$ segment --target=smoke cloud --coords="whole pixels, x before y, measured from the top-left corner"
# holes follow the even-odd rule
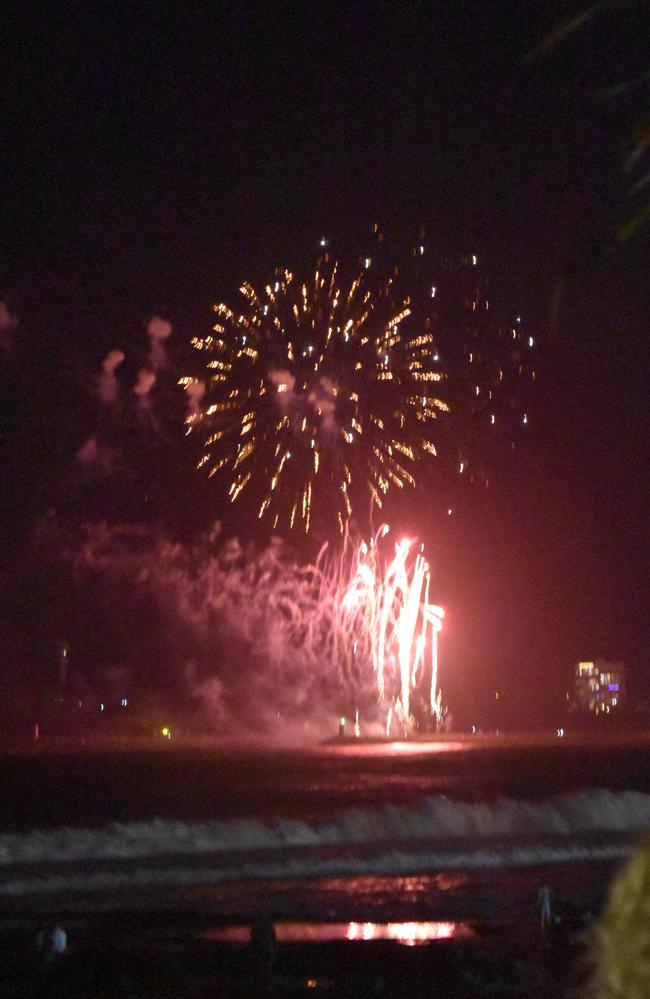
[[[77,452],[75,459],[77,465],[85,477],[106,477],[113,474],[120,453],[100,442],[96,436],[91,436],[82,445]]]
[[[100,448],[96,437],[93,436],[86,441],[77,452],[76,459],[79,464],[86,467],[90,467],[98,463],[100,455]]]
[[[124,362],[125,354],[120,350],[112,350],[107,355],[102,364],[98,385],[98,392],[101,402],[106,406],[111,406],[116,402],[119,390],[119,385],[116,376],[117,368]]]
[[[290,371],[283,369],[271,369],[268,373],[268,380],[276,387],[278,404],[282,410],[286,412],[292,403],[294,398],[294,394],[295,378]]]
[[[156,381],[156,374],[149,370],[142,368],[138,373],[137,381],[132,390],[137,397],[139,406],[143,409],[148,409],[151,405],[149,394]]]
[[[328,735],[336,730],[336,716],[358,705],[364,712],[366,731],[377,714],[375,676],[369,660],[361,670],[361,648],[354,663],[350,657],[351,644],[331,616],[340,604],[318,566],[299,566],[284,542],[274,538],[264,550],[243,546],[237,539],[220,539],[219,526],[191,546],[168,539],[159,529],[130,524],[89,523],[71,529],[49,519],[37,535],[37,542],[61,579],[67,579],[78,595],[71,600],[85,606],[73,644],[86,650],[90,662],[104,661],[103,669],[127,669],[134,685],[149,692],[174,690],[174,704],[190,699],[195,711],[223,730],[260,732],[310,725],[313,731]],[[81,449],[85,462],[98,459],[98,446],[92,437]],[[346,655],[342,652],[341,641],[350,646]]]
[[[187,395],[188,405],[188,422],[192,422],[198,418],[200,414],[200,404],[206,392],[206,385],[202,380],[193,378],[188,378],[181,381],[184,387]]]
[[[170,322],[154,314],[148,322],[147,331],[150,341],[150,357],[149,361],[151,369],[155,372],[159,370],[167,365],[167,356],[164,343],[170,336],[172,332],[172,326]]]

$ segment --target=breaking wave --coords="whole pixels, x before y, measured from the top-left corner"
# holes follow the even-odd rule
[[[629,853],[631,841],[650,828],[650,794],[588,790],[539,802],[503,798],[492,804],[455,802],[443,797],[428,797],[415,810],[392,806],[344,811],[327,823],[313,824],[292,819],[266,823],[254,820],[235,820],[194,823],[156,819],[146,822],[116,823],[99,830],[66,828],[0,836],[0,896],[143,886],[193,885],[262,878],[301,878],[368,873],[395,874],[514,865],[529,865],[617,858]]]

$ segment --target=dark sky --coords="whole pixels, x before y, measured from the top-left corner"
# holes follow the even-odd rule
[[[3,546],[26,534],[31,518],[58,501],[61,479],[83,437],[87,404],[80,389],[110,347],[143,340],[143,322],[156,309],[170,314],[178,338],[208,327],[211,302],[237,280],[310,259],[321,232],[349,240],[377,220],[406,237],[424,223],[432,243],[481,254],[501,298],[521,309],[541,345],[541,373],[528,436],[508,462],[497,468],[491,489],[466,498],[456,521],[417,524],[440,567],[441,592],[451,612],[446,651],[450,685],[472,687],[479,698],[494,685],[510,684],[527,693],[562,688],[573,660],[602,656],[628,661],[638,690],[649,677],[650,585],[648,570],[648,233],[613,252],[604,252],[610,232],[632,210],[621,168],[648,91],[605,101],[600,91],[642,69],[650,34],[646,9],[612,14],[529,66],[523,57],[566,10],[565,3],[220,3],[7,5],[2,14],[0,295],[20,319],[12,357],[4,362]],[[549,321],[560,275],[569,270],[555,323]]]

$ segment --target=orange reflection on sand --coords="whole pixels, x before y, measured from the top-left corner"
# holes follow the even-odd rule
[[[387,940],[408,946],[416,946],[439,940],[454,938],[469,938],[475,935],[471,924],[462,922],[440,921],[420,921],[377,923],[367,922],[329,923],[279,921],[274,924],[278,943],[305,943],[310,942],[323,943],[337,940],[355,942]],[[201,934],[202,939],[232,943],[247,944],[250,940],[250,927],[243,925],[229,925],[210,930]]]
[[[392,940],[407,946],[415,946],[424,944],[434,940],[449,939],[453,937],[462,937],[466,938],[472,935],[471,927],[467,923],[432,921],[412,921],[414,922],[366,923],[349,922],[346,936],[349,941]]]

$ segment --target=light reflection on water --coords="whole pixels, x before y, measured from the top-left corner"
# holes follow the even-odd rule
[[[468,939],[474,936],[475,932],[471,924],[464,922],[440,921],[378,922],[354,922],[326,923],[296,922],[275,922],[276,940],[280,943],[300,943],[309,942],[320,943],[336,941],[364,942],[378,940],[390,940],[406,946],[416,946],[426,944],[432,941],[454,938]],[[242,925],[218,927],[202,934],[202,938],[206,940],[233,943],[248,943],[250,939],[250,927]]]
[[[396,740],[391,742],[386,741],[368,742],[347,742],[340,745],[332,744],[327,747],[327,753],[331,755],[350,756],[388,757],[393,756],[413,756],[444,753],[452,753],[461,752],[476,748],[477,743],[469,739],[457,739],[453,741],[434,740],[428,741],[421,740],[405,741]]]
[[[382,939],[392,940],[408,946],[415,946],[424,944],[434,940],[447,939],[454,937],[468,938],[474,935],[470,924],[458,922],[413,921],[409,922],[371,923],[348,923],[346,939],[354,941],[359,939],[364,941]]]

